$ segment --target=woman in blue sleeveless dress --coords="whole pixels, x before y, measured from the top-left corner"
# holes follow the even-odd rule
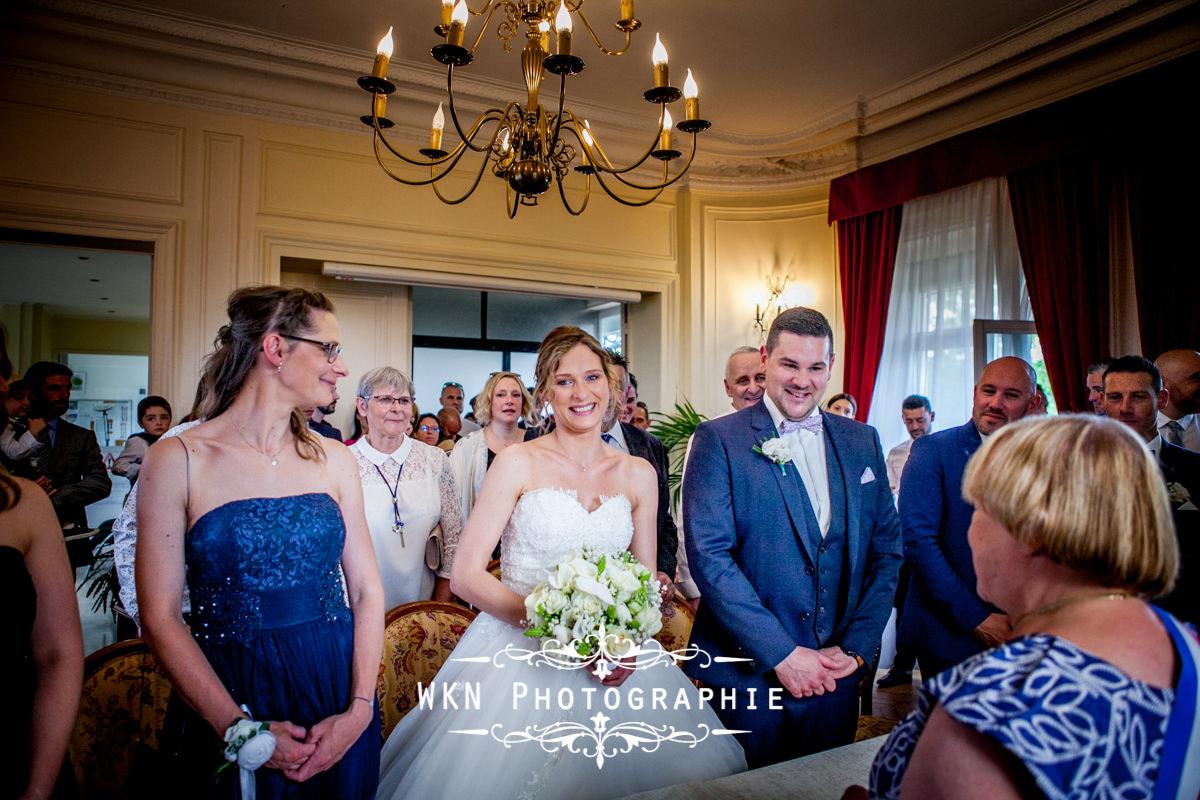
[[[277,287],[255,287],[236,291],[228,303],[230,323],[222,328],[201,379],[203,425],[149,449],[139,478],[137,584],[144,635],[188,709],[169,712],[169,726],[182,762],[197,774],[170,776],[182,794],[237,796],[240,777],[236,768],[211,777],[223,762],[224,735],[245,717],[268,722],[277,744],[268,762],[244,779],[253,781],[257,797],[373,798],[377,781],[380,726],[374,690],[382,641],[382,589],[365,521],[354,458],[342,444],[310,434],[298,408],[327,405],[335,399],[336,381],[348,373],[340,354],[338,325],[328,301],[315,292]],[[192,598],[191,618],[186,625],[179,606],[185,579]]]

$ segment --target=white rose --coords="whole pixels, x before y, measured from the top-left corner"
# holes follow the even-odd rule
[[[578,576],[582,576],[594,579],[598,576],[598,568],[595,564],[587,560],[582,556],[577,556],[569,560],[569,565]]]
[[[648,605],[640,610],[635,616],[635,620],[638,624],[638,631],[647,636],[651,636],[661,630],[661,614],[659,608]]]
[[[550,584],[555,588],[566,590],[573,586],[573,583],[577,576],[577,572],[571,562],[565,562],[558,565],[555,572],[551,575]]]
[[[771,438],[763,442],[760,447],[764,455],[777,464],[782,464],[791,460],[791,455],[787,446],[781,438]]]
[[[633,616],[628,607],[625,603],[618,603],[615,607],[616,614],[618,623],[623,626],[627,626],[632,621]]]
[[[629,634],[623,631],[619,631],[614,633],[609,633],[606,637],[606,648],[609,654],[618,657],[624,657],[635,645],[635,641]]]
[[[572,606],[577,613],[581,616],[596,617],[603,612],[604,607],[599,599],[592,595],[583,593],[576,593],[572,599]]]
[[[276,746],[276,740],[273,734],[264,728],[263,724],[243,718],[228,728],[225,734],[226,747],[224,755],[228,761],[236,761],[239,767],[248,770],[255,770],[267,762],[273,754]]]
[[[572,635],[570,628],[562,624],[554,625],[553,634],[553,638],[561,645],[566,645],[571,641]]]
[[[637,591],[641,585],[640,581],[636,574],[628,568],[623,567],[614,571],[610,576],[610,580],[613,586],[617,588],[619,592],[623,592],[632,593]]]
[[[545,594],[543,605],[547,612],[551,614],[555,614],[562,611],[568,605],[568,599],[565,593],[557,589],[549,589]]]

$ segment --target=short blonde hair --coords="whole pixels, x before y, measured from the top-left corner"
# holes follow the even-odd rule
[[[1159,468],[1150,451],[1126,424],[1088,414],[1030,418],[1006,425],[989,437],[968,464],[963,482],[963,496],[1002,525],[1018,542],[1038,549],[1056,563],[1088,574],[1106,585],[1131,590],[1154,597],[1171,590],[1178,570],[1179,555],[1169,500]]]
[[[489,377],[483,389],[476,397],[472,405],[477,423],[481,426],[485,426],[491,422],[491,416],[492,398],[501,380],[508,378],[514,380],[520,389],[522,400],[520,416],[528,421],[532,413],[533,400],[528,390],[524,385],[520,376],[512,372],[503,371],[494,373]]]
[[[559,326],[547,334],[539,348],[535,374],[536,380],[533,398],[536,411],[541,415],[553,392],[553,377],[563,357],[575,347],[582,344],[598,357],[608,384],[610,395],[605,415],[606,420],[614,414],[618,395],[623,399],[623,394],[609,355],[589,333],[575,326]]]

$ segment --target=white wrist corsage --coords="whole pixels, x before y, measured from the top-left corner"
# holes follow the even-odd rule
[[[763,455],[779,466],[782,474],[786,474],[784,465],[792,460],[788,447],[780,437],[772,437],[764,440],[752,448],[753,452]]]
[[[228,728],[224,737],[226,744],[223,754],[228,763],[222,766],[218,772],[235,763],[239,769],[239,781],[242,800],[255,800],[256,788],[253,772],[270,760],[276,748],[276,737],[271,733],[267,722],[257,722],[243,717]],[[249,714],[247,706],[243,704],[240,709]]]
[[[243,718],[228,728],[225,734],[225,743],[224,756],[227,761],[236,763],[239,768],[250,770],[256,770],[268,761],[273,754],[276,746],[276,739],[269,729],[269,724],[265,722],[256,722]]]

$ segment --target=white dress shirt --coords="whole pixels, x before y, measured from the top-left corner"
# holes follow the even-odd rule
[[[1178,423],[1182,431],[1181,441],[1174,442],[1168,432],[1167,425],[1173,421],[1160,410],[1157,419],[1158,433],[1171,442],[1195,452],[1200,452],[1200,421],[1195,414],[1188,414],[1174,421]]]
[[[779,435],[793,457],[791,464],[797,469],[808,496],[820,528],[822,539],[829,532],[831,521],[831,505],[825,449],[823,436],[814,432],[801,430]],[[781,430],[784,418],[769,396],[764,395],[763,402],[771,417],[777,431]],[[815,406],[808,416],[821,413]]]
[[[611,438],[610,440],[606,440],[609,445],[628,455],[630,454],[629,448],[624,436],[621,423],[617,420],[609,430],[603,431],[603,435]]]
[[[911,437],[889,451],[885,460],[890,487],[894,497],[898,497],[903,469],[910,454],[913,439]]]

